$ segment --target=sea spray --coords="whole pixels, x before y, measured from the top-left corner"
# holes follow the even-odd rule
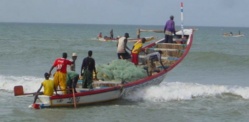
[[[24,87],[24,92],[33,92],[37,91],[37,90],[40,86],[41,82],[45,79],[36,77],[28,76],[23,76],[19,77],[15,76],[4,76],[0,75],[0,89],[8,92],[12,92],[14,87],[14,86],[21,85]]]
[[[187,100],[192,100],[197,97],[214,97],[231,94],[232,95],[239,96],[244,99],[249,99],[249,94],[248,96],[249,91],[249,87],[228,86],[222,85],[208,85],[193,83],[172,82],[164,82],[157,86],[152,86],[137,90],[132,94],[131,95],[126,97],[125,99],[128,99],[134,101],[141,101],[160,102],[164,102],[178,100],[176,101]]]

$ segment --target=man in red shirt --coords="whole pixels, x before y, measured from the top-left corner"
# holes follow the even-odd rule
[[[51,74],[51,72],[54,68],[55,66],[57,69],[57,70],[54,75],[54,85],[56,89],[59,86],[61,90],[62,90],[65,95],[66,91],[66,86],[67,70],[67,65],[69,65],[74,64],[75,60],[74,58],[73,61],[67,60],[67,53],[64,52],[62,55],[62,58],[57,58],[54,62],[49,72],[49,77]]]

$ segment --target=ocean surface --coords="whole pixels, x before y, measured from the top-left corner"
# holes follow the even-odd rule
[[[63,24],[45,24],[11,23],[0,23],[0,122],[34,122],[32,121],[40,122],[80,122],[78,121],[90,122],[182,122],[248,122],[249,118],[249,43],[248,37],[249,35],[249,28],[233,27],[193,27],[197,29],[194,34],[194,39],[192,47],[189,53],[186,57],[179,65],[169,72],[163,82],[159,85],[141,89],[135,93],[122,99],[106,103],[86,106],[81,106],[76,109],[72,107],[34,110],[27,107],[33,102],[33,97],[27,96],[15,97],[13,94],[13,87],[17,85],[23,85],[25,92],[34,92],[38,89],[43,78],[43,74],[49,70],[54,60],[62,55],[62,52],[67,52],[69,58],[74,51],[79,55],[76,61],[76,71],[79,72],[83,58],[87,56],[87,51],[92,50],[97,65],[107,63],[117,58],[116,53],[116,42],[101,42],[95,39],[100,31],[104,35],[109,36],[109,32],[112,28],[115,36],[123,36],[125,32],[129,33],[131,38],[135,38],[137,28],[148,29],[163,29],[163,26],[123,25],[97,25]],[[246,36],[242,37],[223,37],[223,33],[227,33],[232,32],[236,35],[239,31]],[[145,32],[140,36],[154,36],[159,39],[165,36],[161,33],[151,33]],[[131,42],[128,47],[132,47]]]

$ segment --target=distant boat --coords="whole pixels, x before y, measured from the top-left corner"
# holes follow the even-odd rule
[[[231,32],[229,33],[224,33],[223,36],[226,37],[244,37],[244,34],[241,34],[239,31],[239,34],[234,34]]]
[[[232,35],[232,37],[243,37],[245,35],[243,34],[240,34],[236,35]]]
[[[98,37],[96,38],[100,41],[107,42],[117,42],[119,38],[120,37],[114,38],[106,37],[102,38],[104,37]],[[148,42],[156,39],[155,38],[154,36],[153,36],[149,36],[151,37],[145,37],[147,43]],[[136,38],[128,38],[128,42],[135,42],[139,39]]]

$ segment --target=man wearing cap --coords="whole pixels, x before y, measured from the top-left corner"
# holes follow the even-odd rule
[[[131,57],[129,53],[128,53],[126,49],[128,49],[130,51],[132,50],[128,48],[127,44],[128,40],[127,39],[129,38],[129,34],[127,32],[126,34],[125,32],[124,37],[119,38],[117,42],[117,53],[118,59],[130,59]]]
[[[175,36],[175,29],[174,16],[170,16],[170,20],[167,21],[164,28],[165,38],[164,42],[167,43],[173,43],[173,33]]]
[[[51,68],[50,67],[49,76],[51,75],[51,72],[54,68],[55,66],[57,69],[54,75],[54,84],[56,88],[59,86],[61,90],[62,90],[65,95],[66,93],[66,86],[67,70],[67,65],[71,65],[74,64],[75,60],[74,58],[73,61],[68,60],[67,57],[67,53],[63,52],[65,53],[63,53],[61,58],[57,58],[54,62]]]
[[[76,58],[77,60],[77,54],[76,53],[72,53],[72,59],[74,62],[71,66],[73,72],[74,70],[75,72],[75,64]]]
[[[73,89],[75,93],[77,93],[76,89],[77,83],[79,79],[79,74],[75,72],[75,62],[77,58],[77,54],[76,53],[72,53],[72,60],[74,60],[74,63],[70,66],[70,70],[71,71],[67,72],[67,88],[69,89],[68,92],[68,93],[72,93],[72,91]]]

